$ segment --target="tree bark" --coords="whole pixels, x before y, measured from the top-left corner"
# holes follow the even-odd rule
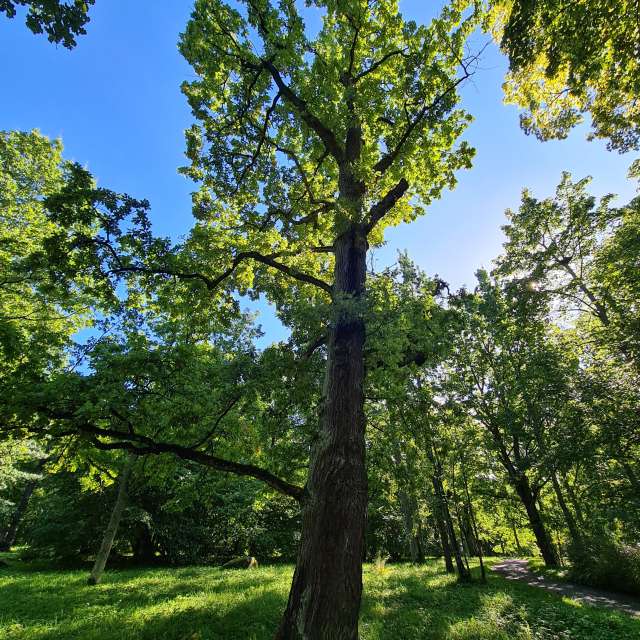
[[[516,545],[516,549],[519,556],[522,556],[523,554],[519,539],[517,532],[517,529],[515,524],[512,520],[511,524],[513,532]]]
[[[550,567],[554,567],[558,566],[558,558],[539,511],[535,503],[535,498],[531,490],[528,479],[524,474],[519,477],[511,480],[513,485],[525,508],[529,521],[530,525],[535,537],[537,545],[540,551],[546,566]]]
[[[405,535],[410,554],[411,562],[415,564],[419,562],[419,546],[414,532],[415,502],[403,488],[398,491],[398,499],[400,508],[402,515],[403,527],[405,531]]]
[[[470,577],[462,557],[449,507],[440,476],[436,472],[432,476],[433,487],[440,505],[444,522],[445,536],[448,540],[449,548],[455,560],[455,564],[458,577],[460,581],[468,581]]]
[[[558,480],[554,472],[551,477],[553,488],[560,507],[562,512],[574,546],[582,547],[583,539],[576,521],[565,500]]]
[[[122,515],[126,500],[128,482],[136,456],[130,453],[127,459],[120,474],[119,481],[119,485],[116,499],[100,548],[96,557],[94,565],[88,580],[88,585],[95,585],[99,583],[102,577]]]
[[[356,307],[364,292],[365,283],[367,242],[363,231],[354,227],[338,237],[334,246],[335,258],[334,317],[328,343],[328,355],[324,388],[324,403],[318,435],[311,458],[309,476],[302,502],[302,532],[296,567],[285,613],[276,636],[277,640],[357,640],[359,611],[362,591],[362,566],[367,500],[367,480],[365,464],[364,369],[364,355],[365,327],[361,311]]]

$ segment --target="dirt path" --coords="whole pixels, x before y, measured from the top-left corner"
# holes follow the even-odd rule
[[[498,564],[492,566],[492,570],[502,575],[508,579],[521,581],[533,586],[545,589],[571,598],[584,604],[604,606],[616,609],[627,613],[633,616],[640,617],[640,601],[632,597],[583,586],[553,580],[530,571],[526,560],[516,559],[507,559]]]

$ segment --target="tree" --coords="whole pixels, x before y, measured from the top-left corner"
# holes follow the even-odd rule
[[[59,141],[53,142],[37,132],[0,132],[0,274],[0,383],[9,377],[19,377],[26,384],[40,377],[47,369],[61,365],[66,357],[64,351],[70,344],[71,335],[88,323],[87,311],[88,299],[78,291],[59,286],[51,272],[51,265],[44,257],[46,245],[54,235],[62,232],[62,228],[47,218],[43,200],[62,188],[68,178],[69,164],[62,159],[62,146]]]
[[[447,374],[448,384],[453,395],[486,430],[488,437],[487,446],[493,449],[507,476],[507,480],[522,502],[541,553],[547,566],[556,566],[558,558],[536,501],[541,491],[555,471],[556,457],[566,435],[564,416],[571,411],[573,404],[569,381],[577,368],[576,358],[559,349],[547,335],[545,319],[547,309],[544,297],[534,292],[493,283],[485,272],[479,272],[479,285],[475,294],[462,293],[452,302],[460,314],[460,331],[452,353],[451,366]]]
[[[111,512],[109,522],[107,526],[90,575],[88,581],[88,585],[97,585],[101,580],[120,522],[127,498],[127,486],[135,461],[135,456],[130,454],[124,462],[118,478],[118,489],[115,503]]]
[[[640,253],[638,241],[639,198],[620,208],[612,206],[613,195],[608,195],[599,202],[588,193],[589,177],[573,183],[569,174],[565,172],[553,198],[538,200],[525,190],[519,211],[506,211],[509,222],[503,229],[507,237],[504,254],[496,261],[496,275],[513,280],[519,280],[556,301],[575,318],[576,313],[585,313],[592,317],[599,329],[592,335],[637,369],[640,350],[637,331],[638,316],[634,303],[640,290],[636,269],[629,267],[636,263]]]
[[[473,152],[465,145],[452,149],[469,118],[457,108],[456,88],[472,73],[473,60],[465,59],[463,47],[474,22],[462,16],[463,7],[455,3],[428,27],[403,22],[395,2],[313,2],[325,10],[322,30],[312,42],[305,33],[303,22],[292,1],[273,6],[268,2],[247,1],[245,15],[218,1],[202,0],[196,6],[180,47],[200,78],[183,88],[200,123],[188,134],[188,152],[193,164],[185,172],[203,184],[194,201],[200,223],[193,237],[194,250],[211,247],[208,266],[242,289],[263,291],[284,313],[301,297],[317,300],[326,337],[327,359],[323,406],[303,498],[303,529],[295,576],[278,638],[355,638],[362,586],[361,573],[367,493],[364,457],[364,359],[365,323],[363,310],[368,246],[381,243],[383,226],[414,218],[446,186],[453,186],[455,169],[468,166]]]
[[[5,13],[8,18],[15,18],[17,11],[17,7],[28,7],[28,12],[26,18],[26,25],[35,34],[46,33],[49,41],[60,44],[69,49],[76,46],[76,36],[86,34],[85,25],[89,22],[88,7],[94,4],[96,0],[72,0],[68,2],[64,0],[0,0],[0,13]]]
[[[640,36],[636,0],[586,0],[579,2],[568,0],[489,0],[490,12],[488,21],[509,60],[510,68],[504,85],[506,100],[526,109],[520,120],[524,130],[542,139],[565,138],[573,126],[581,122],[585,113],[590,113],[594,137],[608,139],[608,146],[621,152],[640,149],[640,107],[637,100],[640,66],[636,44]]]

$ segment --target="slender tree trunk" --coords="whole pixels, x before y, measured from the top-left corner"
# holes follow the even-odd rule
[[[530,525],[535,537],[537,545],[540,551],[546,566],[550,567],[554,567],[558,566],[558,558],[539,511],[535,503],[535,498],[531,490],[527,477],[523,475],[518,478],[512,480],[513,485],[521,500],[525,508],[529,521]]]
[[[482,583],[486,582],[486,576],[482,548],[482,543],[479,536],[479,533],[468,486],[468,480],[464,460],[461,460],[461,469],[464,487],[467,503],[467,507],[475,543],[477,556],[479,560]]]
[[[20,524],[26,512],[33,493],[40,482],[40,478],[31,478],[25,485],[15,509],[7,525],[0,538],[0,551],[7,551],[12,547],[15,542]],[[50,459],[46,458],[39,461],[36,467],[36,473],[41,473],[47,463]]]
[[[15,542],[19,526],[26,512],[31,497],[39,481],[33,478],[27,482],[24,487],[19,500],[13,512],[5,530],[0,539],[0,551],[7,551],[12,547]]]
[[[562,492],[559,482],[554,472],[551,477],[552,483],[557,500],[562,512],[573,543],[576,547],[582,547],[583,540],[578,526],[573,515],[567,505]]]
[[[424,536],[422,525],[418,516],[418,524],[415,539],[418,552],[417,562],[420,564],[424,563],[425,559],[424,545],[423,544],[424,540],[423,536]]]
[[[572,487],[566,477],[564,477],[562,483],[565,488],[570,501],[576,515],[579,527],[584,531],[585,522],[585,518],[583,513],[582,508]]]
[[[119,483],[117,495],[103,539],[92,570],[88,580],[88,585],[95,585],[99,583],[102,577],[115,537],[126,501],[128,481],[135,461],[135,454],[129,454],[121,472],[119,478]]]
[[[400,508],[402,515],[403,527],[405,531],[405,535],[409,549],[411,562],[417,564],[419,557],[419,550],[418,545],[414,531],[414,519],[416,510],[415,506],[415,502],[403,488],[398,491],[398,499]]]
[[[517,529],[513,520],[511,524],[514,536],[516,545],[516,549],[519,556],[523,556],[522,550],[517,531]]]
[[[149,528],[146,523],[142,522],[137,525],[132,542],[133,558],[136,563],[141,564],[151,564],[155,559],[155,546]]]
[[[436,472],[432,476],[432,481],[435,493],[441,509],[444,523],[445,533],[445,538],[448,538],[449,547],[455,560],[455,564],[459,580],[466,581],[470,578],[463,561],[454,526],[444,489],[440,478]]]
[[[441,508],[438,500],[436,497],[436,507],[434,510],[434,516],[439,537],[445,561],[446,573],[454,573],[455,571],[445,523]]]
[[[359,611],[362,591],[362,563],[367,501],[367,481],[365,464],[364,371],[363,349],[365,337],[365,327],[361,312],[356,307],[364,291],[365,281],[367,241],[362,230],[354,228],[340,236],[335,243],[335,317],[330,331],[322,413],[319,434],[314,446],[303,504],[302,532],[295,572],[286,611],[276,636],[277,640],[357,640]]]

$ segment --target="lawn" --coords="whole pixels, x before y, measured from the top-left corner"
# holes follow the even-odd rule
[[[10,560],[11,567],[0,569],[0,637],[4,640],[218,640],[271,640],[286,599],[292,570],[290,566],[265,567],[249,571],[199,567],[110,571],[98,587],[86,587],[87,572],[83,570],[56,570]],[[361,640],[396,640],[420,638],[426,640],[627,640],[640,639],[640,622],[621,613],[578,605],[555,595],[492,575],[487,585],[461,586],[442,572],[440,562],[433,560],[420,567],[405,565],[389,566],[381,571],[372,566],[365,567],[365,596],[361,618]]]

